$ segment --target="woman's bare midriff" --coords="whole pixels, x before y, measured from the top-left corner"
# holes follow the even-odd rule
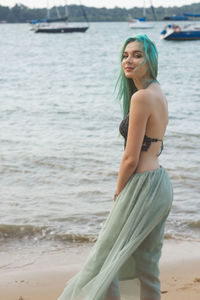
[[[145,172],[157,169],[160,167],[158,155],[159,151],[160,152],[158,147],[154,146],[156,145],[151,145],[149,149],[145,152],[146,151],[141,151],[141,152],[138,165],[134,173],[138,173]],[[152,149],[153,148],[155,149]]]

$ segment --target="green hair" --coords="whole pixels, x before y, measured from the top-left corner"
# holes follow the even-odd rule
[[[135,36],[127,39],[124,44],[121,51],[120,57],[121,63],[123,59],[123,54],[126,47],[128,43],[136,41],[142,43],[143,47],[143,50],[145,54],[145,59],[144,63],[147,62],[149,66],[150,75],[154,81],[156,81],[158,70],[158,54],[157,49],[154,43],[148,38],[146,34],[139,34]],[[121,64],[121,69],[120,74],[118,78],[116,86],[118,86],[119,91],[118,92],[117,99],[122,100],[123,106],[123,113],[124,117],[126,116],[129,111],[130,107],[130,100],[132,96],[137,90],[136,86],[131,78],[126,78]]]

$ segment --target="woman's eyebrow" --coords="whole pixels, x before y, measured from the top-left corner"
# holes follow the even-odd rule
[[[135,53],[142,53],[142,51],[140,50],[132,50],[134,51],[130,51],[130,52]],[[127,51],[122,52],[125,54],[128,53]]]

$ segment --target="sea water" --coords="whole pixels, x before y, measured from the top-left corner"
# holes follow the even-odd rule
[[[1,180],[0,207],[0,233],[1,247],[20,244],[24,247],[40,242],[43,246],[47,241],[51,248],[58,244],[61,248],[73,242],[87,243],[95,240],[111,208],[121,158],[123,154],[123,139],[119,135],[118,127],[123,115],[114,90],[120,68],[119,53],[125,39],[138,33],[145,32],[155,41],[159,52],[159,80],[168,100],[169,108],[169,123],[164,142],[164,150],[160,158],[160,164],[167,169],[174,188],[174,200],[172,210],[167,221],[165,238],[200,240],[200,157],[199,153],[200,145],[200,88],[199,81],[200,41],[189,41],[181,42],[160,40],[160,33],[164,26],[164,22],[156,22],[154,28],[145,31],[129,29],[128,23],[92,23],[87,33],[61,34],[36,34],[29,30],[29,24],[0,24],[1,41],[0,46],[0,111],[1,130],[0,137]]]

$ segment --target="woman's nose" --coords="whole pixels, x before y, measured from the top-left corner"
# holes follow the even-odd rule
[[[129,54],[129,57],[128,55],[126,61],[128,62],[132,62],[132,58]]]

